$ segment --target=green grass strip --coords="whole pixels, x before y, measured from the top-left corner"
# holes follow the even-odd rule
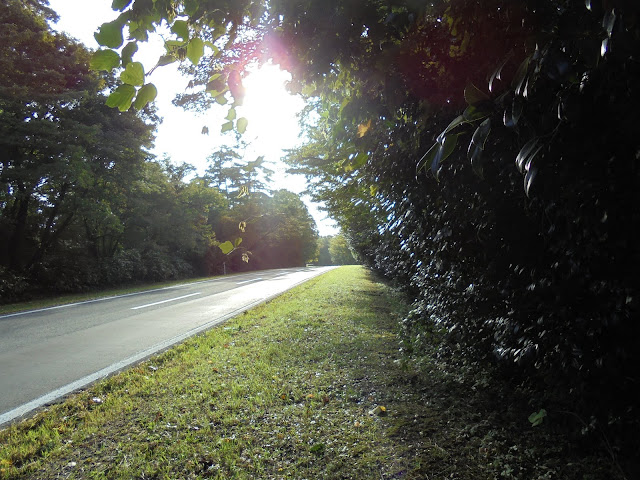
[[[603,448],[590,453],[573,447],[573,442],[558,434],[551,419],[534,428],[526,418],[540,408],[480,367],[438,354],[443,338],[427,328],[419,336],[421,355],[410,359],[399,350],[398,328],[408,308],[400,296],[360,267],[343,267],[324,274],[243,315],[44,410],[32,418],[0,431],[0,479],[401,479],[516,480],[543,479],[592,480],[625,478]]]
[[[399,317],[405,312],[406,306],[390,289],[372,279],[362,267],[344,267],[325,274],[213,330],[81,392],[27,420],[0,431],[0,478],[225,478],[374,478],[406,471],[408,459],[402,457],[402,447],[391,443],[387,433],[394,420],[393,398],[402,382],[397,373],[398,344],[395,335]],[[369,414],[377,407],[385,407],[383,415]]]

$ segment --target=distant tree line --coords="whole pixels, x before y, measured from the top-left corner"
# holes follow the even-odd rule
[[[349,246],[347,239],[344,234],[341,233],[336,235],[320,237],[318,241],[318,255],[317,264],[325,266],[328,265],[351,265],[360,263],[356,259],[352,250]]]
[[[118,83],[113,73],[98,74],[90,70],[91,53],[78,42],[51,30],[47,22],[55,19],[55,13],[38,1],[0,1],[0,302],[6,303],[37,294],[49,294],[139,282],[158,281],[250,269],[304,265],[316,257],[317,226],[298,196],[283,190],[270,193],[267,183],[269,173],[262,158],[238,166],[239,154],[227,149],[211,154],[209,172],[198,177],[190,164],[175,165],[168,159],[157,160],[150,152],[158,118],[152,106],[121,112],[106,105],[103,91]],[[233,250],[225,255],[217,245],[227,241],[235,242]]]

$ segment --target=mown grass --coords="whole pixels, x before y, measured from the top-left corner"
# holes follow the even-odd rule
[[[393,446],[385,433],[395,413],[390,393],[399,379],[389,371],[396,369],[397,344],[394,329],[406,306],[388,289],[369,278],[360,267],[345,267],[325,274],[244,315],[129,370],[112,377],[0,433],[0,477],[9,478],[378,478],[411,469],[408,459],[402,457],[399,445]],[[378,405],[387,407],[388,417],[368,414]]]
[[[343,267],[317,277],[270,302],[102,382],[0,432],[0,479],[443,479],[592,480],[625,478],[602,447],[584,448],[562,434],[551,421],[534,428],[527,419],[534,407],[484,369],[437,354],[442,340],[437,334],[425,339],[422,356],[411,359],[399,352],[398,324],[408,308],[401,296],[359,267]],[[384,415],[371,414],[378,407],[385,407]]]

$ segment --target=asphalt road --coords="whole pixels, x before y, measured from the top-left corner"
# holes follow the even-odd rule
[[[0,425],[20,417],[63,396],[211,327],[326,271],[332,267],[313,267],[270,270],[216,278],[211,280],[50,308],[0,316]]]

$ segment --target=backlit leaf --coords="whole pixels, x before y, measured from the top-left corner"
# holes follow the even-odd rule
[[[357,129],[357,133],[358,139],[362,137],[367,133],[371,126],[372,121],[370,120],[366,123],[360,124]]]
[[[116,51],[110,50],[99,50],[94,52],[90,61],[90,65],[91,69],[98,71],[104,70],[109,71],[116,68],[120,65],[120,57]]]
[[[122,65],[125,67],[132,61],[133,55],[137,52],[138,48],[137,42],[128,42],[122,50]]]
[[[239,247],[243,240],[242,238],[238,237],[234,242],[234,247],[237,248]]]
[[[171,27],[171,32],[175,33],[178,37],[186,41],[189,37],[188,22],[183,20],[176,20]]]
[[[142,63],[138,62],[129,62],[124,71],[120,75],[120,79],[123,83],[135,86],[143,85],[144,81],[144,69]]]
[[[238,133],[243,134],[244,134],[248,125],[248,120],[244,117],[242,117],[237,120],[237,129]]]
[[[229,121],[229,122],[224,123],[221,128],[221,133],[224,133],[232,130],[233,128],[233,122]]]
[[[235,120],[236,118],[236,112],[235,108],[230,108],[226,117],[225,118],[226,120],[231,121]]]
[[[125,111],[129,109],[136,93],[136,90],[134,86],[126,84],[119,86],[116,90],[109,95],[106,102],[107,106],[112,107],[117,107],[121,111]]]
[[[137,110],[141,110],[143,108],[149,103],[155,100],[157,94],[157,90],[154,84],[149,83],[143,86],[139,89],[138,93],[133,105]]]
[[[122,32],[123,24],[117,20],[111,22],[105,23],[100,26],[98,32],[94,33],[94,37],[99,45],[111,48],[119,48],[124,41]]]
[[[192,65],[197,65],[204,53],[204,43],[202,39],[195,37],[188,43],[187,48],[186,57],[194,64]]]
[[[161,56],[157,64],[159,66],[164,66],[172,63],[178,60],[174,55],[165,55]]]
[[[234,246],[233,245],[230,241],[226,241],[218,246],[224,255],[226,255],[230,253],[230,252],[234,250]]]

